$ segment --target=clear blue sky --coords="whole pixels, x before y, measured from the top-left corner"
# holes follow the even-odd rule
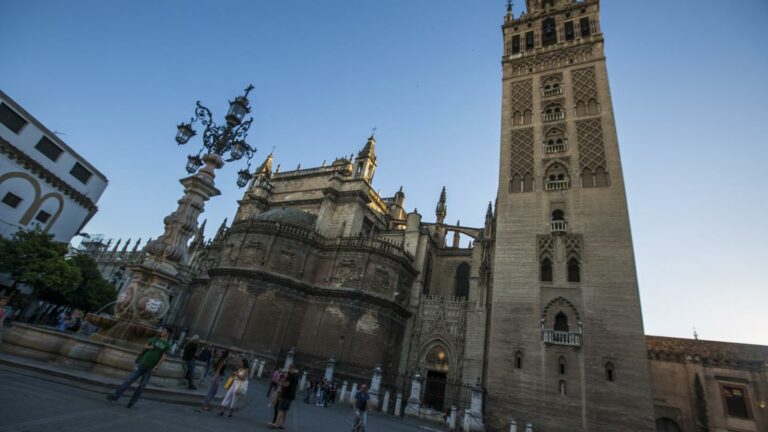
[[[230,100],[250,82],[257,86],[252,95],[254,124],[248,140],[259,149],[256,164],[276,145],[276,162],[286,169],[315,166],[358,150],[376,125],[379,162],[374,184],[387,197],[403,184],[409,211],[415,207],[431,221],[441,186],[448,188],[448,220],[478,227],[497,186],[500,111],[501,31],[505,1],[370,0],[322,1],[80,1],[74,2],[29,0],[3,2],[0,26],[0,87],[107,175],[111,183],[99,203],[100,210],[85,231],[126,238],[156,236],[162,231],[162,218],[175,208],[189,148],[179,148],[173,141],[176,123],[191,117],[195,100],[202,100],[221,118]],[[607,41],[608,65],[628,193],[646,327],[648,334],[690,337],[694,325],[702,338],[768,344],[764,323],[768,301],[767,205],[765,162],[768,158],[768,108],[767,2],[763,0],[715,1],[604,1],[601,22]],[[217,182],[224,194],[209,202],[205,216],[215,229],[224,217],[232,217],[242,192],[234,186],[236,165],[220,170]]]

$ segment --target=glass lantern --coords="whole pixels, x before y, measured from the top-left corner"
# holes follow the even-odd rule
[[[247,184],[252,177],[252,175],[245,169],[238,171],[237,185],[241,188],[247,185]]]
[[[240,96],[230,103],[230,108],[225,118],[230,126],[233,127],[240,124],[244,118],[250,111],[248,104],[248,99],[244,97]]]
[[[241,140],[237,140],[232,144],[231,151],[231,158],[234,160],[238,160],[243,157],[247,150],[247,144]]]
[[[188,157],[188,161],[186,167],[187,172],[191,174],[194,174],[203,164],[203,163],[200,157],[195,155],[189,155]]]
[[[178,131],[175,140],[180,145],[186,144],[192,137],[196,135],[196,132],[192,128],[190,123],[182,123],[177,126]]]

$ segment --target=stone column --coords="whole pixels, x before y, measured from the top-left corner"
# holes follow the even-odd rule
[[[347,387],[348,383],[347,381],[343,381],[341,391],[340,389],[339,402],[341,403],[345,402],[345,399],[347,395]]]
[[[394,414],[397,418],[401,416],[402,402],[402,396],[401,392],[396,394],[395,405]]]
[[[304,371],[300,380],[298,391],[302,391],[305,389],[306,381],[307,381],[308,371]]]
[[[370,394],[371,402],[374,407],[378,407],[380,392],[380,387],[382,376],[382,369],[380,365],[379,364],[373,371],[369,392]]]
[[[382,402],[381,412],[386,414],[388,412],[388,408],[390,397],[390,391],[386,390],[383,397]]]
[[[291,347],[287,354],[283,369],[286,370],[288,369],[290,365],[294,363],[295,348]]]
[[[420,405],[421,389],[423,378],[420,372],[417,370],[412,380],[411,393],[406,406],[405,410],[405,414],[411,416],[419,416]]]
[[[328,382],[332,381],[334,375],[334,371],[335,365],[336,362],[334,357],[330,357],[326,364],[325,374],[324,377]]]
[[[265,360],[261,360],[259,365],[257,374],[257,378],[261,378],[263,375],[264,370],[266,363],[266,361]]]

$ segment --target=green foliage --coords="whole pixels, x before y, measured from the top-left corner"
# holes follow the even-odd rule
[[[97,264],[90,256],[79,254],[71,258],[69,262],[78,268],[82,277],[80,283],[76,288],[70,297],[68,304],[76,308],[88,311],[94,311],[115,300],[116,296],[116,289],[104,279],[98,269]]]
[[[53,241],[53,236],[36,227],[34,230],[25,231],[19,230],[11,238],[0,241],[0,272],[9,272],[17,283],[23,283],[33,288],[35,297],[64,305],[81,282],[80,270],[65,259],[68,248],[66,244]]]

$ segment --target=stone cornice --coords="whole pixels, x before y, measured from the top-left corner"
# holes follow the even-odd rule
[[[33,159],[21,150],[3,138],[0,138],[0,153],[5,154],[12,160],[16,161],[23,167],[53,187],[60,191],[91,212],[95,212],[98,208],[91,199],[74,188],[55,174]]]

